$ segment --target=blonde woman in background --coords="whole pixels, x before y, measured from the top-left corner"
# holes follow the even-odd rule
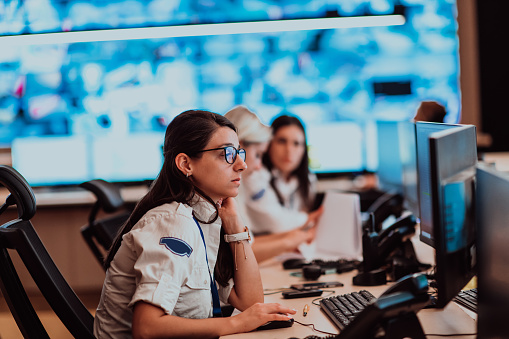
[[[272,133],[270,127],[262,123],[256,115],[244,106],[237,106],[224,115],[236,126],[238,132],[240,147],[246,149],[246,160],[247,168],[243,174],[243,179],[237,198],[239,213],[243,218],[245,223],[253,230],[266,229],[266,225],[256,224],[259,219],[259,209],[253,207],[263,207],[268,201],[270,189],[270,177],[262,165],[262,158],[270,142]],[[283,224],[289,221],[293,223],[301,221],[297,228],[291,227],[287,231],[256,235],[252,248],[258,263],[286,252],[294,252],[298,250],[298,246],[303,243],[309,243],[315,238],[315,225],[319,212],[309,216],[308,213],[288,209],[276,202],[274,206],[263,211],[272,215]],[[281,227],[288,229],[286,224]]]

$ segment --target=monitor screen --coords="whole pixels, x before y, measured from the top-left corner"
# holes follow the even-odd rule
[[[57,186],[74,185],[93,179],[101,179],[113,182],[138,182],[154,180],[162,167],[163,160],[162,147],[164,140],[164,132],[154,132],[152,133],[139,133],[128,136],[100,136],[93,138],[88,138],[82,135],[70,136],[47,136],[20,138],[13,140],[11,151],[13,167],[19,170],[31,186]]]
[[[431,192],[432,188],[431,183],[430,152],[429,145],[429,137],[432,133],[461,126],[459,125],[438,123],[420,122],[416,122],[416,135],[417,155],[418,191],[420,228],[420,239],[427,244],[434,247],[433,226],[433,218]]]
[[[266,125],[277,115],[286,112],[298,115],[308,128],[313,155],[312,164],[317,172],[353,172],[376,169],[370,131],[377,120],[404,121],[413,117],[421,100],[438,100],[448,108],[447,121],[458,122],[460,115],[459,56],[455,0],[435,0],[419,3],[391,0],[378,4],[338,2],[249,1],[249,7],[243,2],[219,1],[194,3],[154,1],[83,2],[50,0],[40,3],[22,2],[6,11],[5,25],[0,25],[1,45],[7,37],[12,44],[0,52],[0,146],[10,147],[14,139],[37,136],[66,137],[78,136],[90,140],[101,137],[136,138],[136,134],[162,132],[174,116],[187,109],[206,109],[222,114],[241,103],[258,114]],[[359,25],[350,27],[330,25],[344,18],[351,19],[368,16],[370,20],[388,14],[401,19],[399,23],[374,26]],[[157,38],[136,38],[145,29],[169,28],[196,29],[196,32]],[[67,41],[75,33],[90,33],[102,28],[106,37],[115,28],[116,39],[78,42]],[[122,181],[129,177],[114,170],[109,178],[113,181]],[[310,19],[321,19],[324,27],[305,28]],[[318,134],[325,124],[332,140],[328,143]],[[36,158],[29,147],[15,158]],[[238,31],[238,24],[248,24],[254,29]],[[88,161],[103,155],[80,154]],[[28,43],[25,39],[36,33],[45,33]],[[352,138],[356,143],[345,143],[340,133]],[[200,24],[211,24],[210,29],[199,31]],[[154,151],[150,151],[154,164],[160,163]],[[216,35],[218,24],[224,31]],[[56,166],[51,170],[56,174],[61,168]],[[16,167],[22,174],[26,168]],[[58,36],[67,42],[58,43]],[[45,40],[53,42],[37,44]]]
[[[418,189],[417,151],[416,140],[416,126],[414,122],[407,122],[402,125],[400,132],[402,142],[400,142],[400,153],[402,164],[402,179],[403,187],[404,205],[412,214],[418,218],[420,214],[419,210]]]
[[[435,274],[437,294],[436,306],[441,309],[459,293],[476,273],[475,226],[475,168],[477,161],[476,128],[472,125],[467,125],[430,134],[429,140],[430,152],[429,162],[433,228],[433,238],[435,247],[436,261]]]
[[[416,152],[415,129],[415,123],[411,121],[393,122],[395,121],[378,121],[377,126],[378,163],[377,172],[380,188],[385,191],[403,194],[404,200],[404,207],[411,211],[417,218],[419,215],[417,189],[417,167]]]
[[[378,160],[378,167],[376,172],[378,177],[380,188],[385,192],[403,193],[403,184],[402,180],[403,176],[402,171],[402,162],[400,146],[402,147],[400,131],[401,123],[389,121],[377,121],[377,138]]]
[[[366,167],[366,161],[364,157],[363,132],[358,124],[351,122],[337,122],[335,123],[306,126],[306,134],[309,158],[309,165],[311,170],[316,173],[355,172],[362,172]]]
[[[89,159],[86,157],[89,153],[89,144],[84,136],[40,136],[42,137],[19,138],[14,140],[12,144],[11,153],[13,167],[17,169],[25,178],[31,186],[71,185],[92,179]]]
[[[95,138],[91,144],[91,150],[90,154],[92,166],[92,172],[90,176],[112,182],[129,182],[151,180],[155,179],[162,167],[163,161],[163,151],[164,133],[151,132],[153,133],[139,133],[134,135],[114,138],[106,136]]]
[[[507,248],[509,241],[509,210],[507,204],[509,200],[509,174],[501,172],[485,164],[478,164],[476,178],[477,183],[476,196],[477,241],[478,265],[478,338],[501,338],[507,336],[507,309],[509,305],[509,252]]]

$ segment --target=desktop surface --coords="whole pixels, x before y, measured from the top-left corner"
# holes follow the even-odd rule
[[[315,331],[309,326],[304,326],[298,323],[314,324],[315,328],[336,335],[339,331],[318,306],[311,303],[316,297],[293,299],[283,299],[281,292],[275,293],[277,289],[287,288],[292,284],[297,284],[305,282],[302,278],[291,275],[292,272],[300,272],[300,270],[284,270],[280,261],[271,260],[260,264],[260,271],[266,294],[265,299],[266,303],[276,302],[298,311],[294,316],[295,322],[292,327],[263,331],[256,331],[225,336],[220,338],[240,338],[244,339],[267,338],[304,338],[310,335],[314,335],[325,338],[327,334]],[[477,332],[475,320],[459,306],[451,301],[444,309],[424,309],[416,313],[426,334],[471,334]],[[364,289],[370,291],[375,297],[379,297],[391,284],[369,287],[352,285],[352,278],[357,274],[357,270],[339,274],[330,274],[322,275],[317,281],[339,281],[343,283],[344,287],[325,288],[322,297],[326,297],[360,291]],[[303,317],[303,309],[306,304],[310,306],[307,316]],[[460,336],[455,338],[472,338],[472,335]],[[334,295],[326,291],[335,291]],[[416,248],[418,255],[420,250]],[[420,243],[416,240],[415,244]]]

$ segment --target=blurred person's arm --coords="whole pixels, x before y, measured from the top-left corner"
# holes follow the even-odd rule
[[[299,228],[281,233],[261,235],[255,237],[256,241],[253,242],[252,247],[256,260],[260,263],[283,253],[299,251],[298,250],[299,245],[305,242],[310,243],[315,239],[316,233],[316,229],[319,216],[323,213],[323,209],[321,208],[314,212],[310,213],[310,216],[305,224]]]

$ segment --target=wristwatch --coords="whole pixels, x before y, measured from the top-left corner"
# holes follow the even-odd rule
[[[232,234],[225,234],[224,237],[226,243],[235,242],[246,240],[250,241],[251,239],[249,231],[246,225],[245,227],[245,231],[240,233]]]

